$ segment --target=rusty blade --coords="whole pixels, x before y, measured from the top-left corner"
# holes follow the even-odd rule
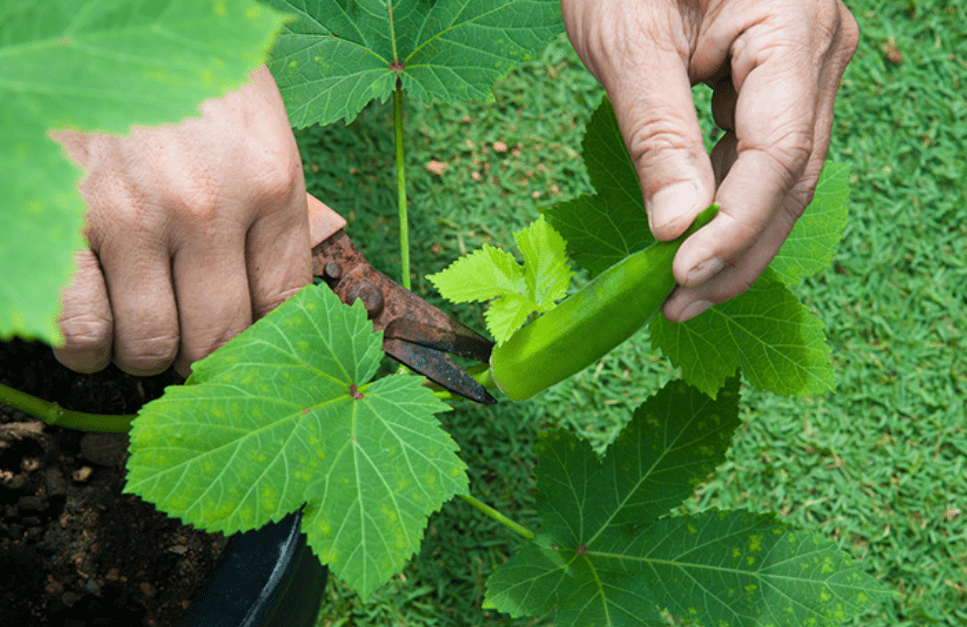
[[[389,355],[435,383],[465,398],[484,404],[496,404],[496,400],[489,392],[451,359],[445,352],[398,339],[384,337],[383,350]]]
[[[448,356],[448,352],[484,362],[489,361],[492,343],[376,270],[369,264],[344,231],[340,230],[313,248],[313,273],[323,278],[344,303],[351,304],[359,298],[363,301],[375,330],[384,330],[383,351],[443,387],[469,399],[488,404],[496,402],[487,391]]]
[[[448,319],[449,327],[444,329],[406,317],[394,320],[389,323],[384,331],[384,337],[404,340],[451,354],[457,355],[485,363],[489,362],[493,347],[493,343],[472,330],[451,318]]]

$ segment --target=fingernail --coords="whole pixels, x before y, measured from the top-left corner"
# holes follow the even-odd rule
[[[708,310],[713,304],[712,302],[705,300],[698,300],[687,306],[681,315],[680,320],[682,322],[696,317]]]
[[[686,279],[685,287],[693,287],[703,283],[716,274],[721,271],[724,266],[723,262],[717,257],[713,257],[693,267],[688,273]]]
[[[653,195],[649,204],[648,212],[649,223],[652,231],[665,229],[689,215],[696,207],[698,200],[698,191],[696,185],[688,180],[666,186]]]

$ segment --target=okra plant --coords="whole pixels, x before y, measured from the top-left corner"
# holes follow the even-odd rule
[[[820,393],[832,387],[832,370],[820,323],[788,288],[828,264],[845,225],[846,171],[827,165],[815,200],[770,267],[750,292],[677,326],[654,314],[674,284],[669,266],[679,243],[656,243],[648,229],[638,185],[608,101],[604,101],[587,126],[582,151],[595,194],[556,204],[515,237],[524,265],[508,252],[487,246],[429,277],[442,294],[456,302],[494,299],[484,318],[497,343],[491,365],[476,376],[513,399],[530,397],[596,361],[647,323],[654,347],[681,368],[683,378],[653,392],[602,456],[567,429],[544,432],[536,449],[538,529],[526,528],[475,499],[456,445],[435,416],[451,409],[450,399],[407,372],[377,378],[382,343],[360,303],[344,306],[326,286],[309,286],[194,367],[192,377],[142,409],[133,421],[126,490],[191,525],[225,534],[256,528],[303,507],[303,529],[315,554],[364,598],[399,572],[419,547],[429,516],[457,495],[528,540],[523,549],[495,568],[487,581],[483,605],[515,616],[555,616],[556,625],[661,625],[663,610],[702,625],[831,625],[843,622],[885,594],[881,586],[832,542],[763,514],[713,510],[690,514],[671,514],[722,461],[739,421],[739,382],[787,395]],[[403,96],[421,101],[487,97],[493,81],[562,31],[558,0],[336,0],[319,2],[267,1],[289,17],[268,58],[295,126],[350,120],[371,100],[393,98],[404,285],[408,278]],[[581,290],[570,288],[575,263],[594,276]],[[713,206],[693,224],[693,231],[712,218]],[[700,357],[710,349],[719,356],[712,364]]]

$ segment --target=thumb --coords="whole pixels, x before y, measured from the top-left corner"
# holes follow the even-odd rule
[[[636,49],[637,67],[631,71],[625,70],[605,84],[620,128],[638,176],[652,233],[660,240],[674,239],[687,229],[697,214],[712,202],[715,192],[714,176],[695,111],[690,84],[684,59],[672,46],[651,45]]]

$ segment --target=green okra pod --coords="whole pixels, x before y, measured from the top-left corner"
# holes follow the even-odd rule
[[[716,204],[703,211],[684,234],[673,241],[656,243],[623,259],[603,272],[582,289],[539,318],[517,331],[509,340],[495,347],[490,362],[492,378],[499,388],[512,400],[524,400],[576,373],[598,360],[631,336],[657,312],[675,285],[672,269],[672,262],[680,246],[690,235],[710,222],[719,209]]]

